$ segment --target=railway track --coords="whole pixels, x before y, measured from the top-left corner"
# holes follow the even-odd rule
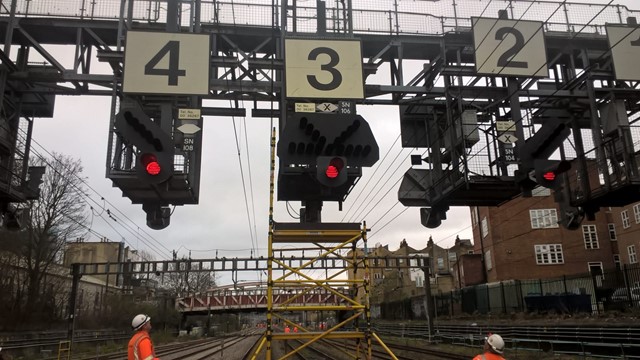
[[[308,360],[341,360],[351,358],[357,347],[350,342],[342,342],[334,340],[322,340],[317,343],[309,345],[291,357],[291,359]],[[398,360],[412,360],[419,359],[426,360],[433,359],[462,360],[468,360],[470,356],[446,352],[445,351],[415,347],[404,345],[389,345]],[[290,340],[282,342],[283,349],[279,351],[278,358],[283,356],[299,346],[304,344],[305,342],[301,340]],[[372,357],[377,360],[393,359],[380,345],[373,344],[372,349]],[[410,355],[398,355],[401,350],[403,354],[410,352]],[[362,357],[364,349],[362,347],[360,353]]]
[[[232,358],[242,359],[247,347],[251,348],[254,343],[259,339],[260,335],[255,333],[241,334],[233,336],[219,338],[203,339],[178,343],[174,343],[157,346],[155,348],[157,356],[164,360],[201,360],[212,359],[217,355],[221,357],[226,353],[236,355]],[[80,360],[120,360],[127,357],[125,350],[98,356],[93,356],[74,358]]]
[[[530,351],[598,358],[624,357],[630,359],[640,359],[640,327],[586,327],[564,326],[514,326],[452,325],[438,325],[435,329],[435,334],[429,337],[428,326],[421,324],[415,325],[390,324],[375,324],[376,333],[388,336],[421,340],[431,339],[432,341],[462,346],[480,348],[486,335],[491,332],[500,334],[505,340],[507,347],[511,351]]]

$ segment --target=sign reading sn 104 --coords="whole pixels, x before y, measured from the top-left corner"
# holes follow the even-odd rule
[[[210,64],[210,36],[205,34],[129,31],[127,35],[124,65],[123,92],[128,93],[155,94],[204,95],[209,94]],[[361,41],[348,39],[285,39],[285,82],[287,98],[364,99],[364,79],[362,69]],[[542,22],[485,18],[472,18],[477,73],[483,75],[548,77],[546,50]],[[635,26],[607,25],[606,30],[617,80],[640,80],[640,67],[636,66],[635,59],[640,58],[640,28]]]

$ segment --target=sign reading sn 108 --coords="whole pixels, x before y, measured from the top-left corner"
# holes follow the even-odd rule
[[[123,92],[128,93],[205,95],[209,93],[210,47],[210,35],[197,34],[130,31],[127,34],[124,67]],[[364,83],[362,69],[361,41],[342,39],[285,39],[285,80],[287,98],[360,99],[364,98]],[[483,75],[548,77],[546,50],[542,22],[517,20],[485,18],[472,18],[477,73]],[[636,64],[636,59],[640,58],[640,27],[609,24],[606,28],[616,76],[619,80],[640,80],[640,68]]]

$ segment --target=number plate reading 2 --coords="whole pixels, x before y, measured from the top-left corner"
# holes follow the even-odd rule
[[[476,70],[478,74],[513,76],[542,77],[548,77],[546,51],[544,41],[543,22],[521,21],[502,19],[478,18],[472,18],[473,26],[474,43],[476,58]]]
[[[123,89],[124,93],[168,94],[205,95],[209,93],[209,82],[210,36],[203,34],[186,34],[128,31],[126,40]]]
[[[640,28],[627,26],[607,26],[606,30],[613,61],[615,71],[616,79],[621,80],[625,80],[636,81],[640,80],[640,68],[637,64],[640,57]]]
[[[361,46],[359,41],[349,40],[317,40],[285,39],[285,62],[286,94],[288,98],[355,99],[362,99],[364,95],[364,87],[362,71],[362,65]]]

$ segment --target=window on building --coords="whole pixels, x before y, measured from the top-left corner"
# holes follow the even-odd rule
[[[599,245],[597,236],[596,225],[583,225],[582,227],[583,233],[583,237],[586,249],[598,249]]]
[[[485,265],[487,270],[491,270],[492,269],[492,265],[491,252],[492,251],[488,250],[485,253]]]
[[[640,223],[640,204],[637,204],[633,206],[634,215],[635,221],[636,224]]]
[[[438,257],[437,260],[437,264],[438,270],[443,270],[445,268],[444,263],[444,258],[440,257]]]
[[[483,217],[481,224],[481,235],[483,238],[487,236],[488,234],[488,221],[486,217]]]
[[[630,227],[630,224],[628,212],[629,211],[625,210],[621,212],[621,216],[623,229],[626,229]]]
[[[621,263],[620,256],[619,254],[615,254],[613,255],[613,259],[615,266],[616,270],[621,270]]]
[[[472,207],[471,209],[472,223],[473,227],[477,226],[478,224],[478,208],[476,207]]]
[[[614,223],[609,223],[608,225],[609,237],[611,241],[615,241],[617,240],[617,236],[616,232],[615,225]]]
[[[468,254],[474,254],[474,250],[468,250]]]
[[[416,287],[423,287],[424,285],[424,280],[423,278],[419,273],[416,277]]]
[[[536,245],[534,246],[536,258],[536,264],[540,265],[551,264],[563,264],[564,262],[563,253],[561,244],[545,244],[543,245]]]
[[[603,276],[603,271],[602,262],[589,262],[588,265],[588,269],[590,274],[594,275],[598,275]]]
[[[452,264],[456,262],[457,258],[457,254],[454,252],[449,252],[448,255],[448,260],[450,264]]]
[[[635,245],[631,245],[627,247],[627,248],[629,263],[630,264],[634,264],[638,262]]]
[[[534,210],[530,210],[531,225],[533,229],[558,228],[558,224],[557,209],[536,209]]]

